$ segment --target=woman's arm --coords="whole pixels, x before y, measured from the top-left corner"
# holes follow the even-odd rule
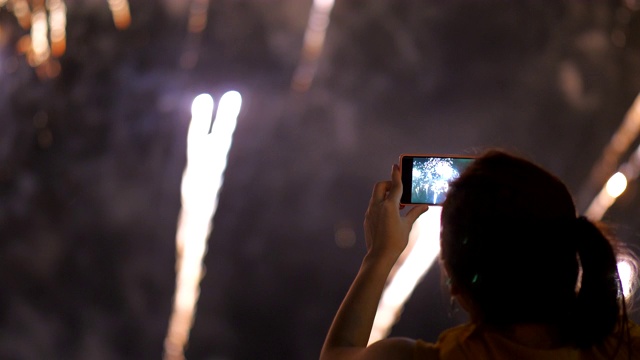
[[[364,222],[367,252],[356,278],[342,303],[334,319],[321,352],[320,360],[347,359],[378,359],[391,358],[398,359],[413,357],[413,341],[406,339],[389,339],[380,341],[367,347],[370,334],[378,304],[388,276],[394,264],[407,245],[409,233],[413,224],[418,217],[427,210],[427,206],[415,206],[404,215],[400,215],[400,200],[402,192],[401,176],[398,166],[394,165],[392,171],[392,181],[378,182],[374,188]]]

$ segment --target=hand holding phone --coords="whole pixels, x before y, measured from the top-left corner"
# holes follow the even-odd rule
[[[454,180],[460,175],[463,171],[474,159],[473,157],[456,155],[426,155],[402,154],[400,157],[400,164],[403,187],[403,192],[400,204],[419,204],[440,205],[444,202],[449,185]]]

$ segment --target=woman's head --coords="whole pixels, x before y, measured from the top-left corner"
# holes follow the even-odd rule
[[[526,160],[497,151],[491,151],[475,160],[450,187],[442,212],[441,258],[452,283],[452,289],[470,303],[475,315],[484,322],[504,325],[529,322],[544,323],[564,322],[575,316],[580,253],[582,247],[591,249],[594,240],[601,248],[603,238],[611,254],[604,254],[606,266],[603,272],[612,276],[611,261],[615,273],[615,258],[609,244],[597,229],[600,239],[586,241],[585,237],[593,237],[593,223],[577,218],[574,203],[566,186],[557,178],[540,167]],[[613,299],[618,312],[616,287]]]

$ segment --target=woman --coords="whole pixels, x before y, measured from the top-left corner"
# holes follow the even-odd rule
[[[389,272],[408,242],[408,235],[413,223],[429,207],[415,206],[402,216],[399,203],[402,192],[401,176],[397,164],[392,167],[391,181],[380,182],[375,185],[365,218],[365,236],[368,250],[360,269],[331,326],[321,353],[321,359],[634,359],[640,359],[640,329],[628,320],[617,269],[613,246],[592,222],[576,215],[576,210],[567,188],[559,179],[529,161],[496,151],[491,151],[475,160],[451,186],[442,210],[441,261],[451,294],[470,315],[470,323],[443,332],[435,344],[404,338],[388,338],[366,347],[377,306]]]

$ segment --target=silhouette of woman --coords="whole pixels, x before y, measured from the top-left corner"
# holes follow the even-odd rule
[[[393,166],[391,180],[376,183],[365,218],[365,236],[368,250],[357,275],[334,319],[321,352],[321,359],[623,359],[640,359],[640,327],[629,321],[616,264],[616,247],[595,224],[583,217],[579,217],[568,189],[558,178],[531,162],[499,151],[489,151],[474,161],[449,187],[442,211],[441,226],[441,265],[447,275],[450,293],[469,314],[469,323],[444,331],[435,343],[403,338],[388,338],[367,346],[377,306],[389,272],[408,242],[408,235],[413,223],[429,207],[415,206],[402,215],[399,205],[402,187],[398,165]]]

